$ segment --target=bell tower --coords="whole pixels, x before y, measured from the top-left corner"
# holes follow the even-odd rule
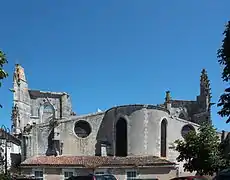
[[[213,105],[213,103],[211,103],[211,94],[210,81],[209,81],[207,72],[204,68],[201,73],[200,80],[200,93],[198,97],[197,95],[197,103],[198,107],[197,111],[196,118],[195,118],[197,122],[210,122],[211,124],[211,105]]]
[[[29,121],[30,119],[30,98],[28,90],[28,84],[26,80],[24,69],[23,67],[18,64],[15,65],[15,70],[13,76],[13,90],[12,88],[13,96],[13,100],[12,119],[12,133],[16,135],[19,135],[22,131],[23,129]]]
[[[200,82],[200,95],[199,97],[200,107],[202,111],[208,111],[210,110],[211,98],[211,93],[210,82],[208,78],[207,72],[204,68],[201,73]]]

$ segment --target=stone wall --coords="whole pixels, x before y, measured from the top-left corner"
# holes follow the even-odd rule
[[[36,123],[45,123],[45,120],[43,116],[44,106],[51,106],[51,108],[54,108],[55,112],[55,118],[60,119],[65,118],[63,117],[67,118],[71,115],[72,109],[72,107],[70,97],[69,95],[65,93],[47,92],[41,91],[29,90],[30,98],[31,113],[31,117],[35,119],[40,119],[37,121],[33,121]]]
[[[178,155],[173,149],[173,144],[176,139],[182,139],[181,129],[189,123],[197,131],[198,125],[201,121],[208,121],[210,117],[209,104],[210,106],[210,96],[204,93],[205,89],[203,86],[208,83],[201,80],[200,94],[196,101],[174,100],[170,100],[168,91],[168,99],[162,106],[145,105],[141,104],[127,105],[114,107],[104,112],[80,116],[73,115],[71,101],[69,95],[63,92],[54,92],[35,90],[29,90],[25,76],[24,69],[17,64],[14,76],[14,107],[17,107],[18,116],[13,119],[13,131],[15,135],[20,136],[23,132],[22,141],[22,159],[28,158],[37,155],[59,155],[52,152],[55,151],[62,155],[91,156],[101,154],[101,144],[105,142],[108,147],[107,154],[111,155],[115,155],[116,148],[116,124],[122,117],[127,125],[127,155],[131,156],[135,155],[140,156],[148,155],[161,156],[161,123],[164,118],[167,123],[166,156],[168,160],[175,162]],[[83,138],[78,136],[75,131],[75,125],[81,121],[88,123],[88,130],[80,130],[79,133],[85,133]],[[178,163],[180,173],[183,173],[182,167],[182,163]]]
[[[71,120],[64,121],[60,126],[60,138],[63,143],[63,155],[74,155],[79,156],[83,155],[86,156],[91,155],[95,155],[95,151],[96,147],[98,130],[99,128],[104,115],[103,113],[98,113],[88,116],[78,117],[74,117],[73,116]],[[79,137],[75,134],[74,129],[75,123],[79,122],[77,121],[87,121],[89,124],[91,128],[91,132],[88,137],[83,138]]]
[[[127,121],[128,133],[128,155],[149,155],[160,156],[161,148],[161,122],[164,118],[167,122],[166,158],[171,161],[176,162],[176,158],[178,154],[173,148],[174,141],[178,139],[183,139],[181,131],[184,125],[190,124],[197,131],[198,125],[183,119],[176,117],[172,117],[167,110],[153,106],[139,105],[128,105],[110,109],[105,112],[82,116],[73,116],[66,120],[60,120],[59,124],[56,128],[60,134],[60,140],[63,144],[62,154],[65,155],[88,156],[100,154],[100,141],[107,141],[111,146],[111,151],[109,154],[113,155],[116,147],[116,142],[115,137],[116,130],[115,126],[118,119],[123,118]],[[32,129],[30,137],[27,148],[27,158],[36,155],[44,155],[48,148],[48,137],[50,130],[49,124],[36,124]],[[74,131],[75,123],[79,121],[87,121],[91,127],[91,131],[88,137],[82,138],[77,136]],[[182,163],[178,163],[179,169],[182,173]]]
[[[155,149],[157,149],[157,144],[159,144],[159,123],[162,117],[168,117],[168,111],[164,109],[155,106],[147,105],[128,105],[126,106],[120,106],[110,109],[106,112],[99,129],[97,137],[97,141],[104,139],[111,145],[112,154],[115,154],[116,144],[116,124],[119,119],[122,118],[126,121],[127,125],[127,130],[128,136],[127,134],[128,148],[128,155],[132,156],[133,155],[159,155],[159,152]],[[96,149],[96,153],[99,153],[100,149]],[[101,146],[96,146],[99,147]]]

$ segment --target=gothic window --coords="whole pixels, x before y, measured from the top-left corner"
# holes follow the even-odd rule
[[[42,109],[41,107],[40,110],[41,112],[42,110],[41,114],[42,112],[42,119],[43,123],[46,122],[47,122],[52,119],[53,116],[54,118],[54,112],[55,114],[54,107],[52,105],[48,104],[44,104]]]
[[[163,119],[161,123],[161,157],[166,157],[166,150],[167,136],[167,120],[165,119]]]
[[[195,129],[192,125],[188,124],[184,126],[183,125],[181,132],[182,137],[185,138],[187,134],[191,131],[195,131]]]
[[[53,106],[51,105],[44,105],[44,109],[43,112],[48,113],[51,115],[53,114]]]
[[[81,138],[85,138],[89,136],[92,130],[90,125],[87,121],[81,120],[79,122],[78,120],[75,124],[74,131],[77,136]]]

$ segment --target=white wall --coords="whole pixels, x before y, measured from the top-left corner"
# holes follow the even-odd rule
[[[21,153],[21,149],[20,146],[19,146],[15,144],[11,143],[7,145],[7,164],[8,170],[11,166],[11,161],[12,163],[11,158],[11,153],[17,153],[15,154]],[[3,153],[2,151],[2,155],[4,158],[5,160],[5,143],[4,140],[2,144],[0,144],[0,145],[2,149]]]

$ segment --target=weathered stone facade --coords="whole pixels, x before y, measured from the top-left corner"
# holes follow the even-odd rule
[[[172,162],[176,162],[177,153],[172,148],[174,141],[182,138],[182,131],[183,127],[192,127],[195,131],[202,121],[211,121],[210,114],[211,98],[208,78],[205,70],[202,71],[200,83],[200,93],[194,101],[172,100],[169,92],[166,92],[165,102],[160,105],[133,104],[114,107],[103,112],[98,112],[85,115],[75,115],[72,110],[70,96],[66,93],[48,92],[28,89],[28,85],[25,75],[24,70],[20,65],[16,65],[14,77],[14,87],[12,91],[14,92],[14,115],[12,129],[15,135],[23,140],[22,151],[22,160],[39,155],[56,156],[60,155],[83,156],[101,156],[105,150],[105,155],[112,156],[145,156],[149,155],[161,157],[165,150],[164,158]],[[118,122],[122,122],[126,128],[118,127]],[[179,171],[183,173],[182,164],[178,164]],[[123,135],[123,140],[119,140],[119,133]],[[163,119],[165,124],[165,129],[162,130]]]

